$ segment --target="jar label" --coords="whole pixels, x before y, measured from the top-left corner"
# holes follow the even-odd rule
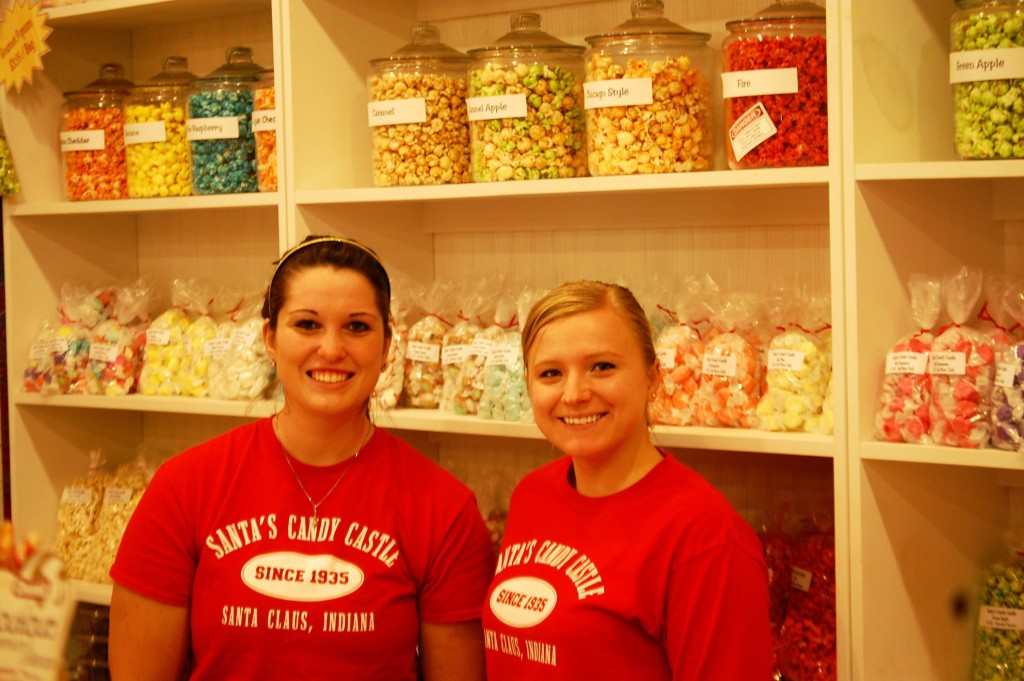
[[[597,80],[584,83],[584,109],[590,109],[620,106],[642,106],[654,103],[652,78],[625,78],[623,79]]]
[[[737,373],[737,360],[735,356],[731,355],[720,355],[711,353],[707,353],[703,356],[702,369],[703,374],[710,376],[735,377]]]
[[[421,97],[396,100],[373,101],[368,104],[368,121],[370,127],[401,124],[418,123],[426,122],[427,118],[426,105],[426,100]]]
[[[200,140],[235,139],[239,138],[239,122],[236,116],[216,117],[192,119],[188,119],[186,123],[187,139],[191,141]]]
[[[805,353],[796,350],[780,349],[769,349],[767,355],[767,361],[766,368],[770,371],[798,371],[803,368]]]
[[[930,372],[934,375],[950,375],[961,376],[966,374],[966,353],[962,352],[932,352],[930,356]]]
[[[1006,48],[954,52],[950,53],[950,84],[979,81],[1024,78],[1024,49]]]
[[[80,151],[92,151],[103,150],[105,147],[105,139],[104,130],[79,130],[75,131],[61,131],[60,136],[61,152]]]
[[[164,121],[152,121],[140,123],[126,123],[124,126],[124,140],[126,145],[146,143],[157,143],[166,141],[166,130]]]
[[[888,375],[905,374],[914,375],[924,375],[926,371],[928,359],[928,353],[906,352],[891,352],[886,355],[885,373]]]
[[[776,133],[777,129],[766,109],[761,102],[757,102],[737,118],[729,129],[729,140],[735,157],[737,161],[741,160],[745,155]]]
[[[277,123],[277,109],[262,110],[254,111],[252,115],[252,130],[255,132],[276,132],[278,128]]]
[[[469,121],[475,121],[508,118],[524,118],[527,114],[527,101],[525,93],[506,95],[475,97],[468,97],[466,101]]]
[[[737,97],[788,94],[799,92],[798,79],[798,71],[796,67],[785,68],[726,72],[721,75],[723,87],[723,97],[727,99]]]

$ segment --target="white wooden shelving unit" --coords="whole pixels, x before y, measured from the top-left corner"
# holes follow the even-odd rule
[[[108,283],[144,275],[161,284],[186,275],[261,287],[279,250],[313,231],[359,237],[380,251],[392,271],[417,279],[508,272],[524,283],[546,286],[574,277],[600,277],[638,286],[672,272],[709,273],[727,288],[764,291],[791,281],[792,274],[831,297],[835,347],[836,434],[829,437],[705,429],[656,428],[655,438],[711,480],[748,515],[783,500],[831,500],[836,514],[840,680],[960,680],[968,678],[978,577],[983,566],[1000,555],[1001,536],[1017,512],[1024,457],[1011,453],[883,444],[872,440],[872,424],[884,355],[891,343],[911,330],[905,281],[912,272],[938,273],[961,263],[1022,273],[1024,162],[959,162],[954,155],[947,67],[950,3],[822,0],[828,12],[831,162],[827,168],[730,172],[719,147],[717,170],[696,174],[407,188],[374,188],[370,176],[370,137],[365,114],[367,63],[407,43],[410,26],[422,19],[439,25],[443,42],[463,50],[487,44],[507,31],[511,10],[539,9],[547,31],[576,44],[629,18],[629,0],[395,0],[96,0],[50,11],[51,50],[33,86],[4,98],[4,122],[24,188],[21,198],[4,204],[14,520],[45,532],[51,530],[61,488],[86,470],[88,450],[101,446],[114,461],[126,460],[143,444],[165,456],[245,419],[270,413],[275,406],[186,399],[43,397],[18,392],[31,337],[53,312],[64,281]],[[100,63],[119,60],[138,81],[156,72],[167,54],[187,55],[193,72],[206,73],[222,63],[225,47],[246,44],[278,74],[282,189],[276,194],[70,204],[62,200],[57,131],[61,92],[95,79]],[[553,455],[534,427],[398,410],[382,421],[483,490],[484,506],[526,470]],[[666,0],[668,18],[711,35],[717,52],[728,20],[750,16],[769,0],[726,0],[700,3]],[[103,601],[108,590],[83,584],[83,598]]]

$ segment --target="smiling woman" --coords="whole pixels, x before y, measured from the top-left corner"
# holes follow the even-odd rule
[[[649,440],[647,412],[658,382],[658,367],[649,322],[633,294],[622,286],[581,280],[560,285],[535,304],[523,327],[523,350],[536,422],[548,441],[566,455],[526,476],[512,494],[506,530],[484,613],[488,681],[603,679],[767,681],[771,674],[767,573],[760,544],[750,527],[711,485]]]
[[[440,681],[483,681],[483,638],[479,617],[495,558],[489,536],[470,490],[440,467],[370,421],[368,403],[384,365],[391,340],[389,279],[375,252],[347,238],[318,236],[306,240],[282,255],[271,278],[263,308],[265,342],[285,396],[279,413],[240,427],[169,459],[158,471],[130,521],[114,566],[109,655],[113,679],[136,681],[167,679],[359,678]]]

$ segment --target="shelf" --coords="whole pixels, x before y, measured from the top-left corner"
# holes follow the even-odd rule
[[[76,599],[80,602],[98,605],[109,605],[112,593],[113,584],[101,584],[76,580],[71,580],[72,589]]]
[[[801,433],[783,434],[749,430],[718,428],[654,426],[653,431],[655,443],[663,447],[723,451],[734,451],[831,458],[835,447],[833,437]],[[116,397],[77,395],[45,395],[33,393],[19,393],[10,398],[15,405],[203,415],[255,418],[269,416],[275,412],[276,404],[272,401],[236,401],[181,397],[159,397],[135,395]],[[475,435],[542,440],[543,436],[534,424],[488,420],[477,417],[447,414],[434,410],[399,409],[375,414],[375,422],[384,428],[461,435]]]
[[[608,192],[623,193],[642,193],[686,189],[731,189],[828,186],[829,169],[824,167],[786,169],[726,170],[705,172],[615,177],[591,177],[550,180],[534,180],[437,186],[305,190],[295,193],[298,205],[334,203],[369,203],[417,201],[436,201],[466,199],[556,195],[563,196],[583,194],[596,195]]]
[[[83,3],[45,9],[48,25],[52,27],[68,27],[106,29],[132,29],[172,23],[187,20],[199,20],[267,10],[271,8],[271,0],[91,0]]]
[[[871,442],[861,444],[861,459],[865,460],[936,464],[951,466],[966,466],[997,469],[1024,470],[1024,454],[996,449],[987,449],[975,450],[920,444]]]
[[[953,180],[1016,178],[1024,177],[1024,160],[977,160],[970,161],[919,162],[915,163],[879,163],[857,164],[855,171],[856,181],[905,181],[946,179]]]
[[[280,200],[280,194],[276,192],[270,193],[256,193],[164,198],[129,199],[73,202],[65,201],[30,203],[6,203],[5,208],[11,216],[54,216],[116,214],[163,213],[196,210],[228,209],[269,206],[276,207]]]

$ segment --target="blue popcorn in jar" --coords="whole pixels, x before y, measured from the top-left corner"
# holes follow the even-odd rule
[[[252,50],[247,47],[232,47],[226,51],[226,63],[206,76],[194,81],[190,88],[187,132],[192,154],[193,194],[200,195],[258,192],[256,144],[252,126],[252,118],[255,87],[264,68],[254,63]]]

